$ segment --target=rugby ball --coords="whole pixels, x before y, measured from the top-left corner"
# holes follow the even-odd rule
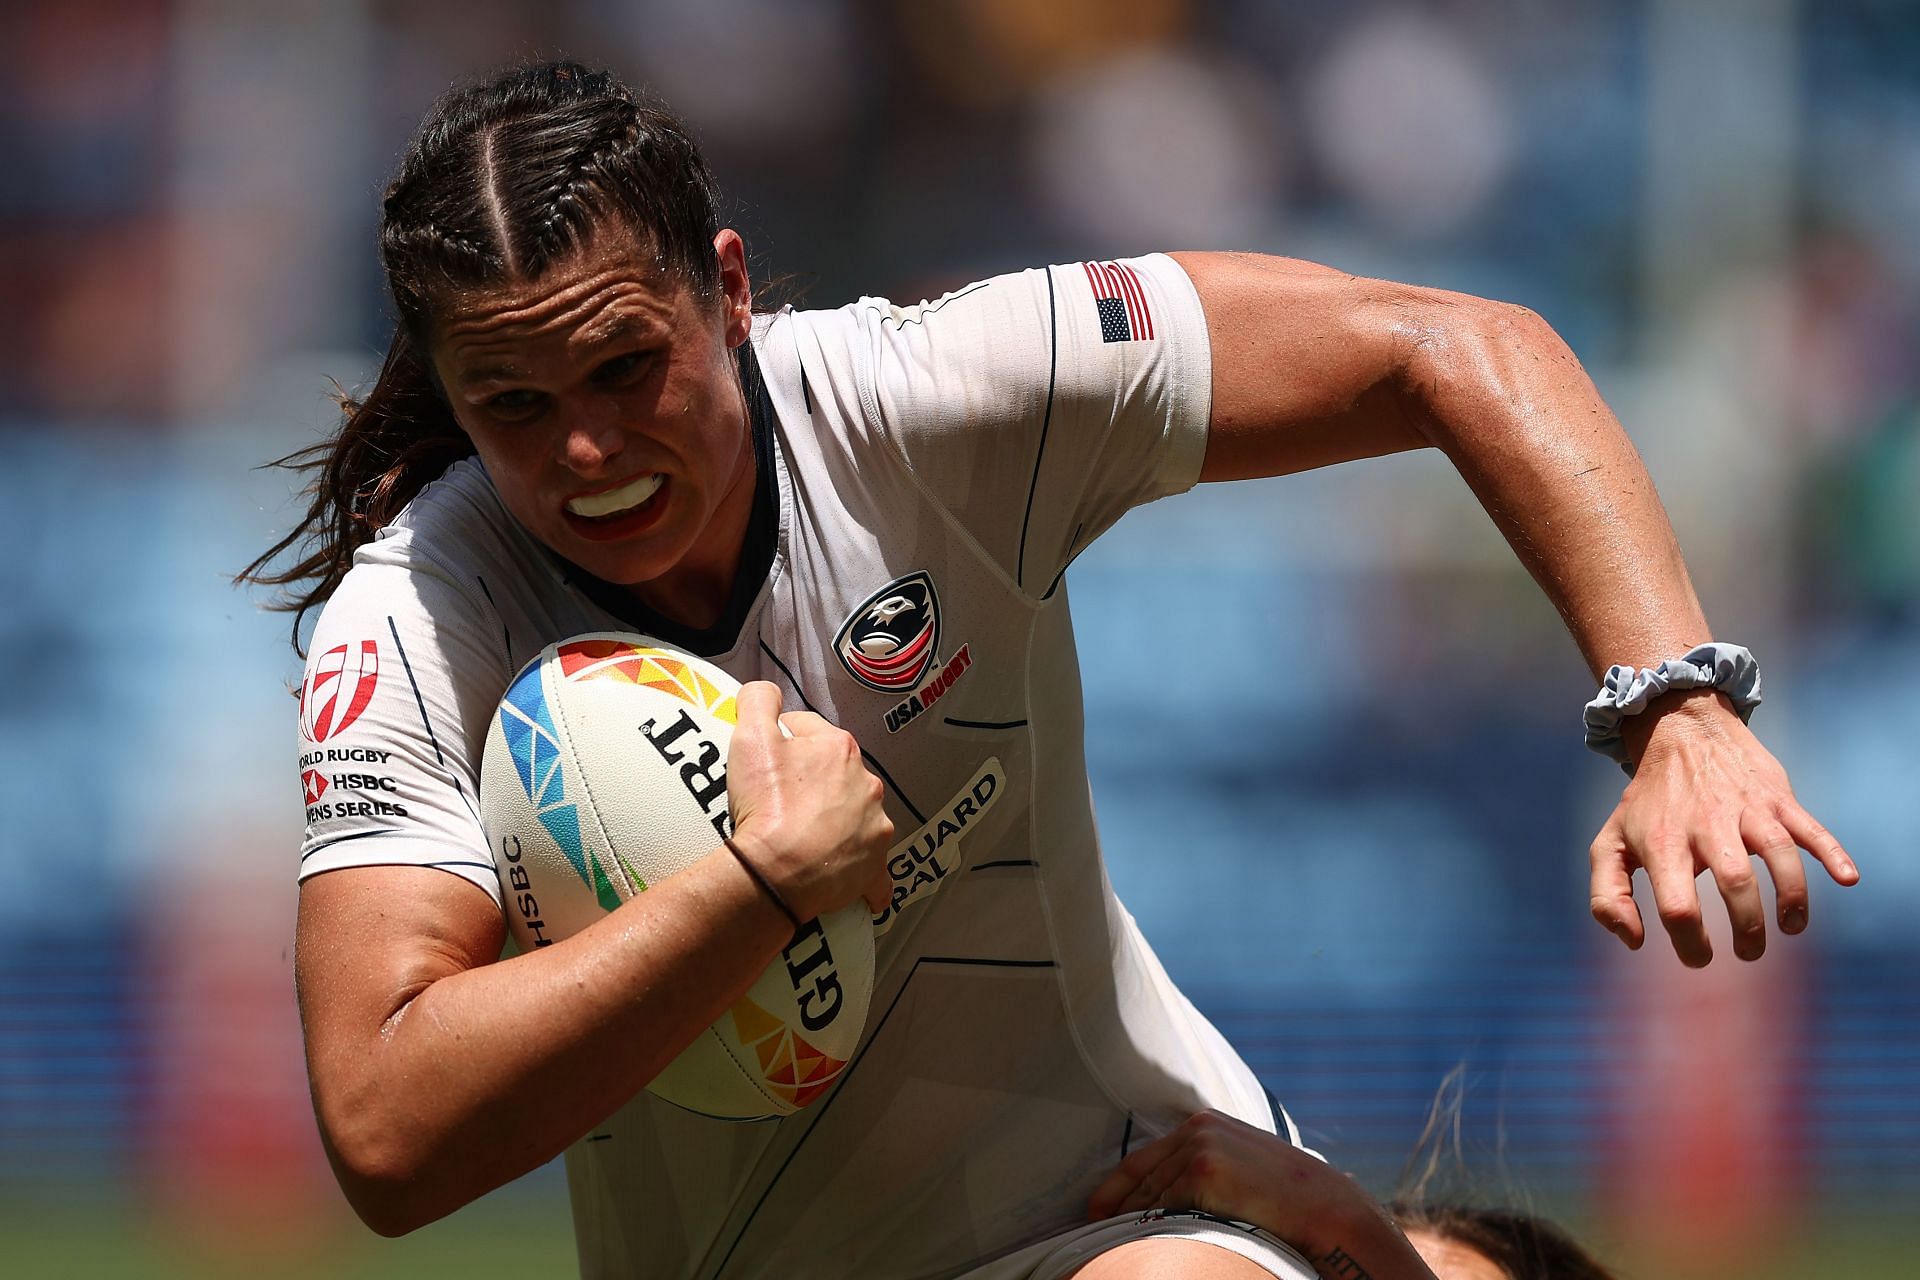
[[[490,726],[480,777],[480,812],[503,891],[510,933],[523,952],[561,942],[637,894],[713,852],[731,831],[725,767],[736,713],[737,681],[705,660],[637,635],[594,632],[549,645],[513,680]],[[730,1120],[788,1115],[825,1093],[853,1055],[871,998],[874,958],[871,917],[864,903],[859,902],[804,925],[751,989],[647,1086],[655,1095],[693,1111]]]

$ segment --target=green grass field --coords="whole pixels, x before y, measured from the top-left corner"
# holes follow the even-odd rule
[[[43,1280],[219,1280],[266,1277],[282,1280],[478,1280],[485,1277],[563,1278],[576,1274],[574,1248],[563,1198],[513,1191],[497,1194],[401,1240],[384,1240],[335,1215],[240,1242],[191,1235],[112,1202],[65,1201],[39,1205],[15,1199],[0,1209],[0,1273]],[[1742,1269],[1739,1280],[1911,1280],[1920,1273],[1920,1222],[1889,1213],[1819,1219],[1809,1223],[1802,1244],[1761,1270]],[[1614,1257],[1624,1280],[1732,1280],[1732,1273]]]
[[[251,1229],[244,1237],[218,1236],[208,1228],[184,1229],[114,1203],[9,1204],[0,1208],[1,1275],[82,1280],[220,1280],[271,1277],[275,1280],[411,1280],[568,1277],[577,1274],[576,1253],[564,1198],[508,1194],[489,1197],[398,1241],[380,1238],[345,1216],[344,1210],[288,1227]]]

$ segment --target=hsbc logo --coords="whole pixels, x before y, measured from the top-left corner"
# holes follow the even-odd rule
[[[940,613],[937,595],[930,575],[922,570],[893,580],[854,608],[835,637],[835,649],[845,669],[861,684],[878,692],[898,694],[914,688],[936,661],[940,632]]]
[[[312,805],[318,802],[328,789],[329,785],[328,779],[316,770],[306,769],[301,774],[305,804]]]
[[[312,659],[300,692],[300,730],[305,741],[321,743],[343,732],[360,716],[370,702],[377,684],[379,666],[377,642],[367,640],[337,646]]]

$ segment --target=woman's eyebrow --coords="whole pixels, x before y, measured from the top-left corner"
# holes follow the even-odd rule
[[[522,380],[529,376],[525,368],[505,361],[492,361],[460,370],[456,380],[459,386],[468,387],[490,382],[506,382]]]
[[[661,327],[647,318],[623,315],[585,324],[577,333],[577,339],[583,345],[590,348],[604,347],[623,341],[653,336]]]

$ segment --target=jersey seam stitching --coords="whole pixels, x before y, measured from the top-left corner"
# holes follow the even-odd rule
[[[1111,1104],[1130,1118],[1134,1110],[1113,1086],[1098,1066],[1083,1037],[1069,987],[1065,955],[1055,925],[1044,866],[1035,866],[1034,884],[1051,952],[1056,960],[1053,970],[1067,1030],[1084,1068]],[[1030,619],[1022,675],[1023,705],[1031,718],[1034,639],[1033,632],[1039,616],[1037,611]],[[1029,803],[1027,819],[1028,832],[1027,847],[1036,850],[1040,848],[1037,827],[1040,806]],[[1028,754],[1029,794],[1039,793],[1037,774],[1041,754],[1036,741]],[[1096,848],[1096,855],[1104,878],[1104,857]],[[1103,917],[1106,903],[1101,903]]]
[[[404,832],[362,832],[335,838],[304,855],[297,870],[296,883],[332,871],[384,866],[416,866],[442,870],[478,887],[488,894],[504,913],[505,907],[504,891],[499,888],[497,871],[492,864],[479,862],[433,863],[410,861],[349,862],[333,865],[323,865],[331,860],[325,856],[340,846],[365,840],[425,845],[431,850],[451,848],[447,844]],[[454,865],[495,870],[495,876],[483,883],[480,877],[464,875],[453,869]],[[322,865],[308,866],[308,859],[316,859]]]
[[[1031,612],[1036,612],[1046,603],[1029,594],[981,544],[973,533],[927,484],[894,436],[889,420],[881,410],[874,378],[874,362],[855,360],[854,373],[862,405],[892,458],[922,497],[978,563]],[[879,309],[855,303],[864,311],[879,314]]]

